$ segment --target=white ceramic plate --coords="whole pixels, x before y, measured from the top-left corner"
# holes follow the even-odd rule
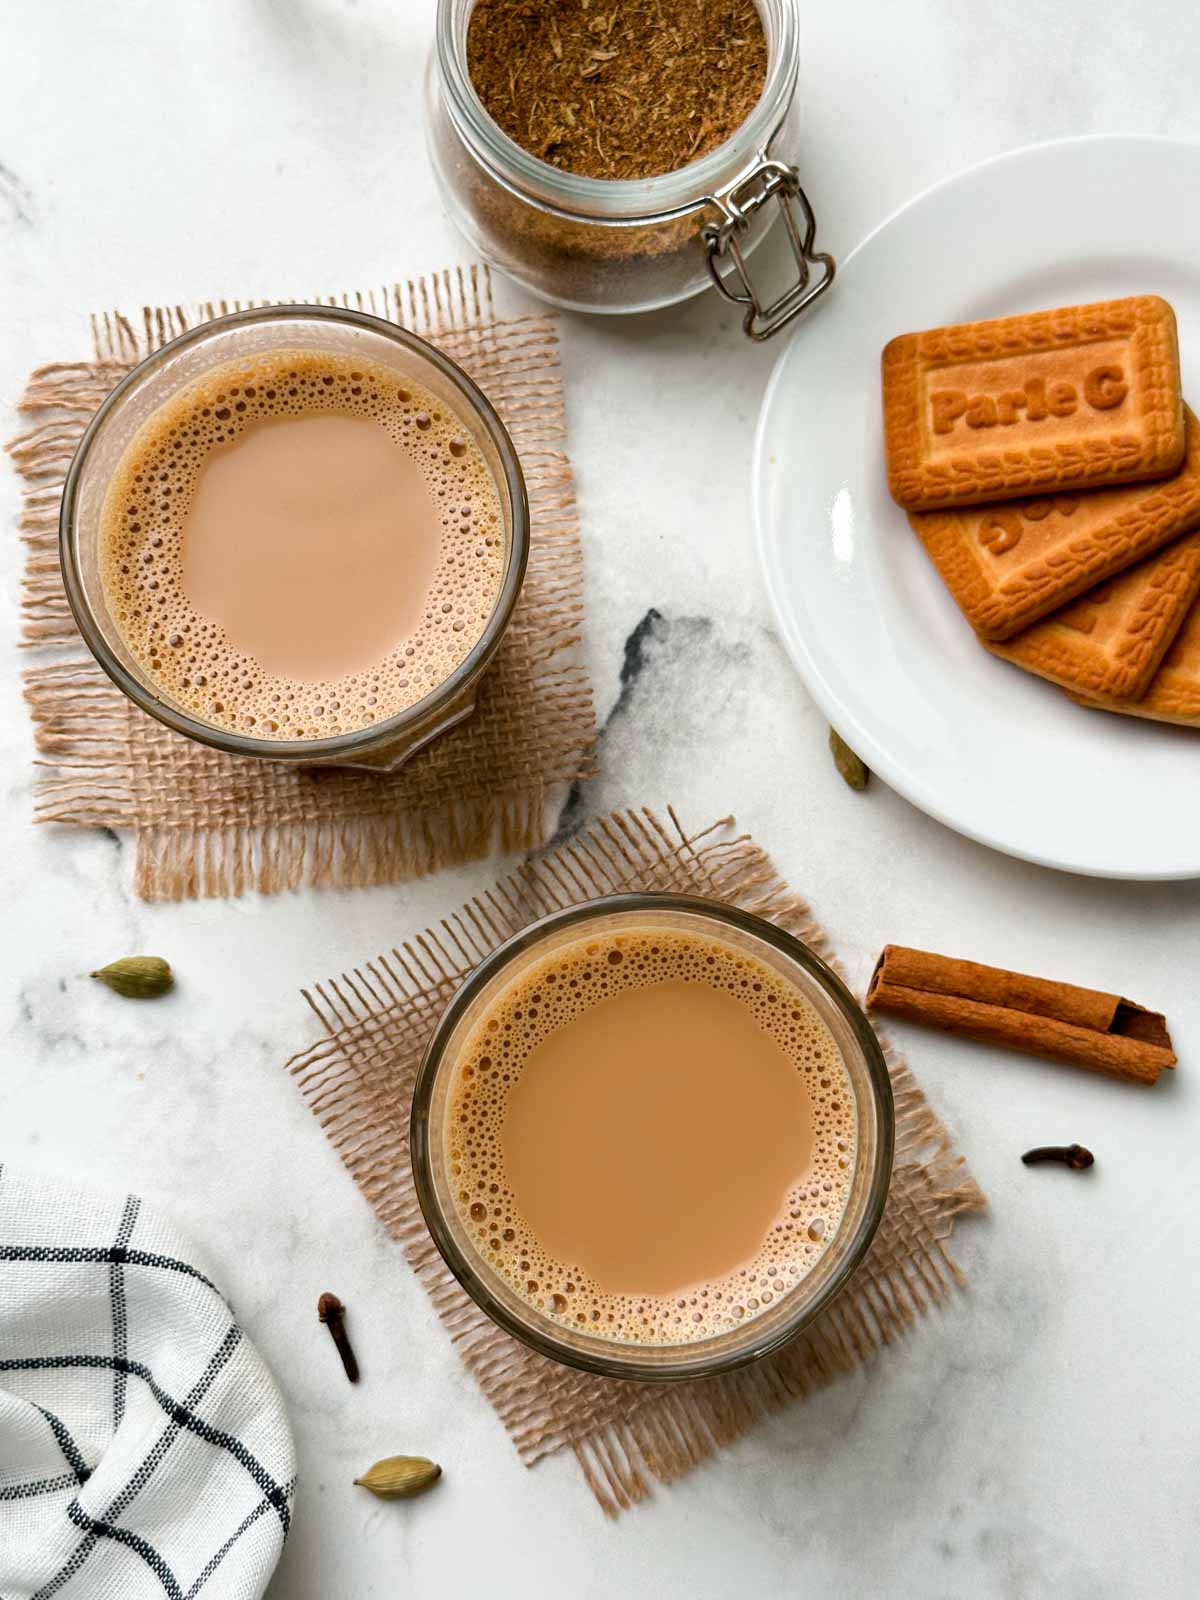
[[[1200,876],[1200,732],[1080,709],[1059,690],[983,652],[886,488],[882,441],[879,362],[882,346],[897,332],[1143,292],[1166,296],[1178,316],[1185,393],[1200,406],[1200,143],[1104,137],[1041,145],[983,164],[924,193],[882,224],[846,259],[833,289],[781,354],[765,396],[754,453],[754,515],[768,589],[787,648],[821,711],[881,778],[923,810],[971,838],[1040,864],[1105,877],[1168,879]]]

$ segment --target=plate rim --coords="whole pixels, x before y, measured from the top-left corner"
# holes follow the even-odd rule
[[[849,707],[842,705],[799,640],[794,640],[777,593],[779,586],[765,512],[767,430],[785,364],[804,328],[801,323],[776,357],[764,390],[757,417],[751,456],[751,511],[755,550],[771,613],[787,655],[818,709],[888,786],[919,811],[958,834],[999,853],[1050,870],[1103,880],[1142,882],[1168,882],[1200,879],[1200,829],[1196,857],[1185,863],[1152,866],[1062,859],[997,837],[950,814],[936,799],[910,784]],[[901,217],[938,192],[1001,165],[1050,153],[1089,146],[1187,148],[1193,153],[1200,151],[1200,135],[1094,133],[1032,142],[991,155],[932,182],[895,207],[860,239],[839,264],[838,273],[842,277],[860,254]]]

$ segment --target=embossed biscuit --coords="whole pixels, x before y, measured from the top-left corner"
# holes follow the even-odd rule
[[[1144,693],[1200,590],[1200,532],[1192,532],[1103,583],[1006,642],[982,641],[992,653],[1079,694],[1124,700],[1135,699]]]
[[[1182,467],[1170,479],[1124,487],[998,503],[985,507],[909,514],[909,520],[961,609],[977,632],[985,639],[1005,640],[1200,523],[1200,423],[1185,406],[1187,450]]]
[[[1200,727],[1200,599],[1191,608],[1144,695],[1140,699],[1110,700],[1072,695],[1080,704],[1142,718],[1196,727]]]
[[[882,354],[884,429],[889,485],[894,498],[908,510],[929,510],[1162,477],[1176,470],[1185,450],[1175,315],[1164,299],[1147,295],[994,320],[955,325],[897,337]]]

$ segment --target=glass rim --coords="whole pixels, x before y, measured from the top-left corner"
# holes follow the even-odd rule
[[[680,1382],[732,1371],[756,1362],[790,1342],[833,1301],[860,1265],[881,1222],[889,1191],[895,1144],[895,1113],[891,1081],[881,1045],[861,1006],[838,974],[804,942],[768,920],[724,902],[699,896],[660,892],[624,892],[594,898],[536,919],[499,945],[474,967],[445,1007],[422,1058],[416,1074],[409,1125],[410,1158],[416,1196],[429,1233],[448,1269],[474,1302],[498,1326],[536,1352],[565,1365],[607,1377],[646,1382]],[[747,1343],[733,1352],[704,1356],[705,1340],[692,1345],[647,1347],[659,1355],[680,1349],[680,1359],[660,1368],[616,1353],[632,1347],[613,1344],[613,1355],[576,1348],[523,1321],[493,1295],[450,1229],[431,1176],[429,1118],[434,1090],[450,1038],[480,991],[512,962],[552,933],[614,913],[684,912],[730,926],[763,942],[807,972],[836,1005],[860,1048],[877,1117],[878,1136],[864,1209],[837,1265],[815,1298],[797,1305],[794,1315],[769,1332],[753,1338],[754,1322],[746,1324]]]
[[[464,689],[490,663],[506,631],[523,584],[529,556],[530,514],[524,474],[511,436],[489,399],[467,373],[435,346],[396,323],[355,309],[300,303],[250,307],[200,323],[142,358],[106,395],[82,435],[65,477],[59,516],[59,555],[64,587],[73,618],[88,649],[111,680],[141,710],[189,739],[235,755],[302,764],[369,753],[400,738],[408,729],[424,723],[445,706],[453,705]],[[74,548],[75,522],[80,483],[96,441],[118,406],[140,381],[175,355],[231,329],[274,321],[285,323],[304,320],[340,323],[378,334],[435,368],[451,385],[482,424],[497,454],[511,509],[512,530],[509,557],[493,609],[477,643],[452,673],[419,701],[385,721],[317,740],[276,740],[246,736],[200,720],[156,694],[117,659],[102,632],[85,593]]]
[[[456,11],[462,0],[438,0],[434,48],[442,82],[449,91],[449,111],[461,131],[468,129],[467,146],[502,186],[562,218],[612,226],[635,226],[668,221],[703,208],[713,197],[734,187],[770,145],[791,104],[798,79],[798,0],[755,0],[757,7],[775,6],[780,33],[770,53],[763,91],[748,117],[729,138],[702,157],[682,167],[643,179],[602,179],[566,172],[532,155],[509,136],[482,105],[456,41]],[[743,167],[731,175],[729,164],[745,152]]]

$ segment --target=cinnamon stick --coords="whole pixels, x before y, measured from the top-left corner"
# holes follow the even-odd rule
[[[1119,996],[904,947],[886,945],[879,959],[867,993],[867,1007],[968,1037],[1084,1067],[1126,1081],[1153,1084],[1162,1069],[1175,1067],[1176,1060],[1165,1018]]]

